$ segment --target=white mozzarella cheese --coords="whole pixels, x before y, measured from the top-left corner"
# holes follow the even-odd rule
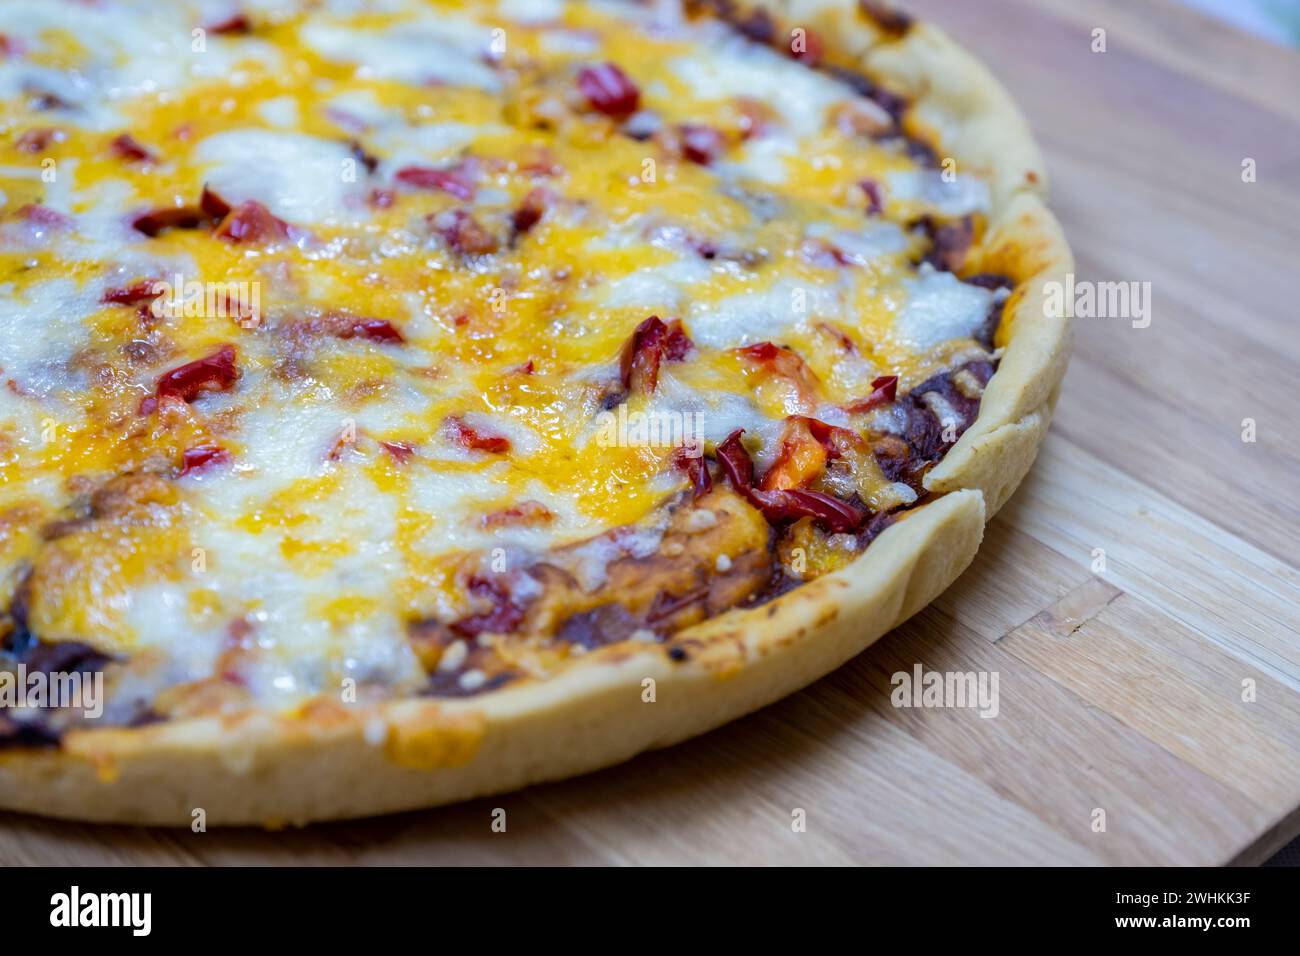
[[[302,29],[301,36],[308,45],[327,59],[356,65],[360,75],[418,83],[436,82],[494,90],[500,88],[500,77],[484,60],[492,40],[491,27],[465,18],[443,15],[402,22],[385,31],[361,33],[345,26],[319,22],[310,23]]]
[[[905,281],[909,296],[895,322],[896,330],[911,347],[920,350],[932,349],[947,341],[973,335],[986,320],[994,299],[990,291],[961,281],[950,272],[924,271],[919,278]]]
[[[215,134],[199,143],[194,154],[199,162],[207,165],[206,182],[229,202],[236,203],[251,199],[265,204],[274,214],[290,222],[321,223],[346,219],[364,202],[365,186],[360,175],[347,176],[348,170],[354,171],[355,160],[347,144],[301,134],[244,128]]]

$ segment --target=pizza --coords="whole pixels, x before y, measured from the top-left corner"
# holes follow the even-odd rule
[[[984,526],[1024,477],[1048,425],[1067,358],[1067,322],[1044,307],[1043,285],[1071,270],[1070,251],[1044,201],[1047,177],[1023,118],[992,75],[938,30],[874,1],[784,0],[777,2],[222,0],[2,0],[0,17],[0,806],[62,817],[168,824],[298,823],[430,806],[589,771],[698,734],[797,690],[842,663],[932,600],[973,560]]]

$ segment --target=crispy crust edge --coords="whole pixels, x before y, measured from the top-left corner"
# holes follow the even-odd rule
[[[1046,431],[1068,356],[1068,322],[1044,315],[1042,285],[1074,268],[1063,233],[1043,202],[1046,178],[1037,149],[1015,104],[987,70],[935,27],[917,23],[900,41],[885,38],[843,0],[790,0],[767,5],[787,21],[835,27],[826,34],[846,54],[914,100],[913,119],[954,155],[990,178],[993,203],[981,268],[1009,273],[1019,282],[1003,318],[1005,356],[986,393],[977,420],[925,482],[938,496],[886,530],[856,561],[757,608],[735,610],[676,634],[667,646],[613,646],[591,654],[550,681],[523,684],[467,701],[401,700],[371,707],[317,706],[297,715],[262,714],[70,733],[58,750],[0,752],[0,807],[49,816],[107,822],[189,825],[202,808],[208,825],[288,825],[429,807],[583,773],[695,736],[788,695],[836,668],[938,596],[974,559],[986,521],[1005,502],[1028,470]]]

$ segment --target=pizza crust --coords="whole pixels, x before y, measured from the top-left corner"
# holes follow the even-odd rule
[[[0,752],[0,806],[44,815],[108,822],[189,825],[201,808],[207,825],[294,824],[427,807],[588,772],[701,733],[792,693],[842,664],[933,600],[972,562],[985,522],[1008,498],[1030,466],[1048,425],[1068,354],[1068,322],[1043,314],[1043,283],[1074,268],[1062,232],[1043,202],[1046,178],[1036,146],[1011,99],[986,69],[931,25],[918,24],[901,40],[886,39],[845,0],[789,0],[774,7],[782,23],[834,24],[824,37],[914,101],[912,116],[962,162],[989,176],[994,204],[981,268],[1009,273],[1020,285],[1004,312],[1005,356],[985,395],[978,419],[925,481],[939,497],[901,517],[853,563],[756,608],[734,610],[678,633],[665,645],[617,645],[593,652],[549,681],[516,684],[467,701],[404,700],[371,707],[317,704],[296,715],[258,714],[69,733],[58,750]],[[653,680],[654,703],[644,701],[648,680]]]

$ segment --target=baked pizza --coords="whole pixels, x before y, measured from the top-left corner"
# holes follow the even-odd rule
[[[80,819],[158,823],[296,823],[429,806],[592,770],[702,732],[790,693],[836,667],[929,602],[972,561],[986,522],[1022,479],[1046,430],[1066,361],[1067,323],[1044,308],[1043,284],[1071,269],[1069,250],[1044,203],[1045,171],[1022,117],[992,76],[939,31],[875,2],[788,0],[741,2],[316,0],[2,0],[0,37],[0,806]]]

